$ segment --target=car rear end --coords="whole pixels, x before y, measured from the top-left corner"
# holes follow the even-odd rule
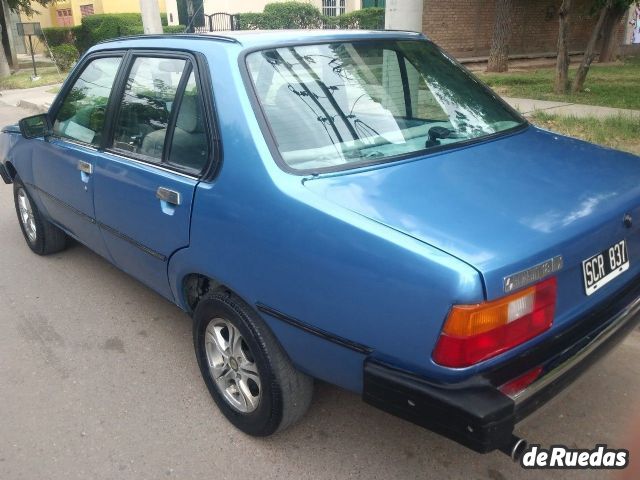
[[[513,434],[517,424],[556,395],[608,352],[640,324],[640,275],[635,261],[640,253],[640,238],[631,213],[621,214],[614,218],[603,221],[591,232],[553,249],[555,256],[531,267],[500,278],[500,284],[487,287],[487,291],[497,293],[494,298],[476,305],[454,305],[442,327],[439,338],[432,352],[432,361],[446,371],[460,373],[460,380],[438,381],[398,370],[390,365],[370,359],[365,365],[364,398],[368,403],[446,436],[481,453],[499,449],[516,458],[525,443]]]
[[[326,200],[442,251],[476,270],[485,296],[474,304],[461,304],[454,298],[443,298],[447,316],[421,311],[428,336],[412,335],[412,345],[423,343],[418,358],[393,349],[375,348],[365,363],[363,397],[368,403],[442,434],[482,453],[501,448],[513,455],[522,443],[513,434],[516,424],[555,395],[620,340],[638,323],[640,306],[640,230],[640,168],[639,158],[534,128],[431,43],[400,35],[396,38],[379,38],[266,49],[249,53],[246,60],[251,92],[265,125],[273,156],[284,171],[301,176],[304,187]]]

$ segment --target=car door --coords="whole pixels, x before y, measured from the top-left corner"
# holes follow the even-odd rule
[[[168,298],[172,298],[167,276],[167,261],[173,253],[189,244],[191,208],[195,190],[200,174],[208,164],[211,151],[200,80],[195,60],[192,56],[179,53],[155,53],[133,52],[127,62],[122,78],[117,105],[110,113],[113,119],[109,145],[97,161],[94,174],[95,188],[94,202],[96,218],[111,257],[119,267]]]
[[[94,188],[93,175],[105,128],[105,114],[116,76],[123,59],[122,52],[89,57],[83,64],[78,73],[65,88],[60,98],[51,109],[52,135],[34,143],[32,162],[34,183],[42,203],[51,218],[73,236],[99,253],[106,256],[106,250],[96,223],[93,201]]]

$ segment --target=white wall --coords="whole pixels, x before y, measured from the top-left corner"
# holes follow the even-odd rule
[[[423,12],[423,0],[386,0],[386,7],[385,28],[393,30],[405,30],[409,31],[422,32]]]
[[[171,25],[178,25],[179,23],[177,4],[176,0],[166,0],[165,5],[166,3],[166,9],[168,24]]]

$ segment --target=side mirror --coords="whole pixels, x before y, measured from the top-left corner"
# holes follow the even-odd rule
[[[51,127],[48,115],[46,114],[40,114],[24,118],[19,121],[19,126],[20,132],[24,138],[29,139],[43,137],[45,137],[51,134]]]

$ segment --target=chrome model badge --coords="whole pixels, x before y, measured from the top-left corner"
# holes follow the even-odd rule
[[[509,293],[513,291],[536,282],[553,273],[558,271],[563,268],[563,257],[560,255],[555,257],[530,268],[511,275],[504,278],[504,292]]]

